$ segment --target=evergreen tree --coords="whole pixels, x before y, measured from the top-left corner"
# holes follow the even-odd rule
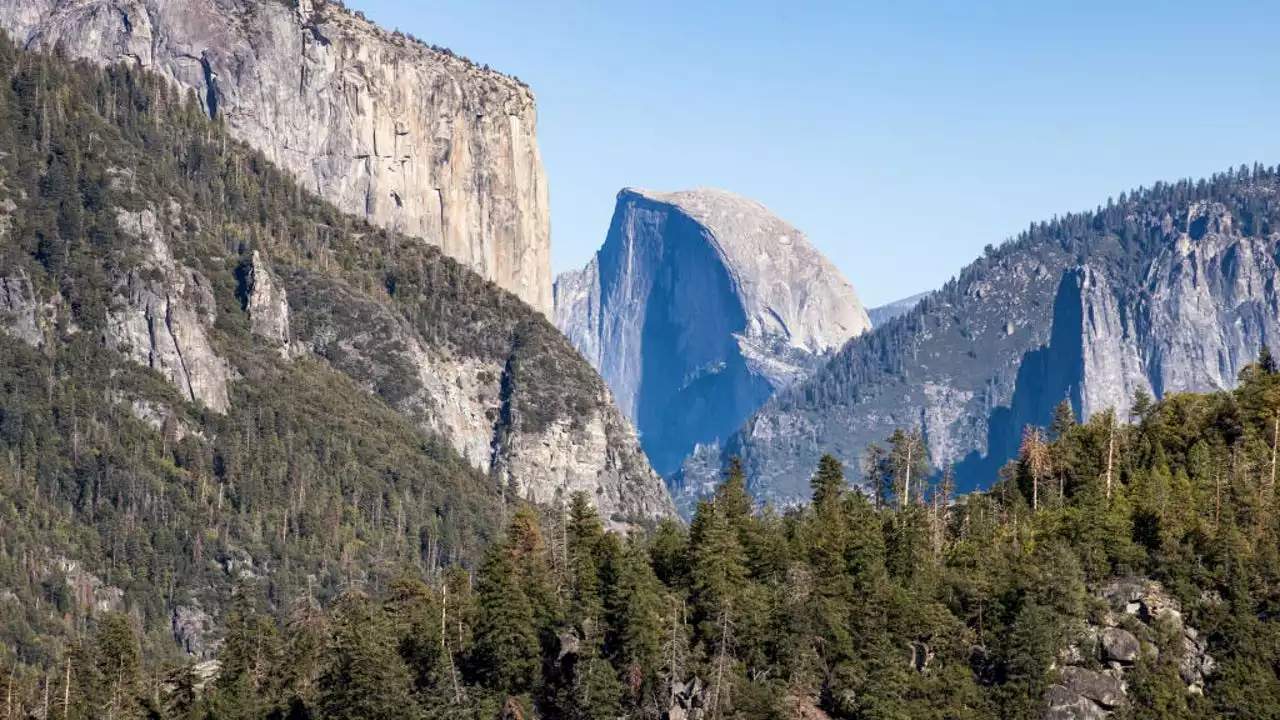
[[[113,613],[104,617],[96,637],[96,662],[97,676],[101,681],[100,712],[109,720],[122,720],[142,716],[142,708],[139,701],[140,679],[140,647],[134,626],[127,615]]]
[[[475,679],[487,688],[503,695],[514,695],[533,689],[539,669],[540,647],[533,606],[518,579],[512,549],[507,543],[495,545],[487,555],[479,574],[474,639],[470,663]]]
[[[215,703],[220,715],[230,718],[257,718],[266,713],[268,700],[278,697],[275,673],[282,665],[282,648],[275,625],[271,618],[256,612],[249,585],[237,588],[232,613],[228,619],[226,640],[219,658],[219,672],[216,685],[217,690]]]
[[[580,492],[574,494],[571,502],[569,522],[567,530],[567,543],[570,596],[568,619],[571,626],[583,641],[600,646],[603,640],[601,624],[604,616],[601,575],[604,564],[604,529],[586,494]]]
[[[663,656],[664,634],[669,624],[670,601],[649,563],[643,545],[633,538],[614,560],[616,568],[612,574],[616,579],[616,588],[610,595],[610,616],[611,636],[608,646],[621,674],[629,706],[642,714],[651,715],[656,713],[664,688],[659,687]]]
[[[334,611],[332,633],[326,649],[325,665],[320,680],[319,708],[323,717],[347,720],[384,720],[419,717],[421,713],[413,694],[410,672],[398,653],[396,633],[389,619],[380,607],[359,592],[348,592],[339,601]]]

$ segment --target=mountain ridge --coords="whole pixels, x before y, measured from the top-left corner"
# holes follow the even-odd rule
[[[1123,417],[1137,388],[1156,395],[1177,391],[1208,391],[1232,387],[1235,372],[1280,332],[1274,307],[1276,171],[1259,166],[1221,173],[1207,180],[1163,183],[1125,195],[1097,210],[1036,224],[1018,238],[988,252],[907,313],[852,341],[811,378],[775,396],[727,442],[721,458],[741,454],[761,495],[783,503],[803,491],[803,469],[825,450],[853,461],[897,427],[921,428],[936,466],[954,462],[963,484],[987,477],[1018,449],[1024,424],[1047,426],[1055,403],[1069,396],[1077,413],[1086,416],[1112,407]]]
[[[908,312],[921,300],[929,295],[931,291],[925,291],[866,310],[873,326],[878,327],[899,316]]]

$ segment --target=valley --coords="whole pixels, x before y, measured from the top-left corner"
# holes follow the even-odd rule
[[[1126,191],[1091,210],[1056,215],[985,251],[937,289],[866,309],[827,238],[811,236],[757,200],[725,189],[621,189],[586,262],[552,277],[551,175],[543,167],[535,94],[524,82],[335,3],[316,0],[0,0],[0,686],[5,720],[351,718],[754,720],[856,718],[1269,718],[1280,703],[1278,459],[1280,451],[1280,229],[1280,169],[1258,164]]]

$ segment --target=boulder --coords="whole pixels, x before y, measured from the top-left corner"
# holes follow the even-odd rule
[[[1106,712],[1090,699],[1086,698],[1062,685],[1050,685],[1045,695],[1046,708],[1042,715],[1043,720],[1100,720],[1107,716]]]
[[[1102,634],[1102,642],[1103,656],[1105,660],[1128,664],[1136,663],[1141,651],[1141,644],[1134,634],[1126,630],[1118,628],[1108,628]]]
[[[1105,674],[1078,667],[1068,667],[1063,670],[1064,685],[1066,689],[1092,701],[1106,709],[1113,709],[1128,704],[1123,687],[1117,679]]]

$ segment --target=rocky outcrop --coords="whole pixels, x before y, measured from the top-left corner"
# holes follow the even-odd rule
[[[212,636],[215,626],[214,619],[197,605],[181,605],[174,607],[171,616],[171,627],[173,638],[186,654],[199,660],[211,660],[218,649],[221,643],[215,642]]]
[[[633,429],[618,410],[598,377],[590,380],[594,394],[577,416],[560,416],[537,426],[519,411],[525,389],[513,381],[513,363],[508,356],[468,354],[445,343],[429,343],[404,317],[382,303],[356,293],[346,286],[304,272],[285,278],[299,342],[421,424],[447,439],[470,464],[494,477],[500,487],[533,502],[552,503],[580,490],[588,493],[605,520],[662,517],[674,514],[669,494],[644,457]]]
[[[600,411],[578,421],[559,419],[537,433],[522,432],[508,433],[501,426],[494,429],[496,440],[491,469],[503,486],[512,486],[528,500],[548,504],[579,492],[587,493],[610,525],[631,518],[667,517],[672,511],[671,497],[648,465],[642,453],[637,451],[639,440],[629,422],[617,412],[606,392],[599,399]]]
[[[35,347],[41,347],[44,343],[44,330],[42,326],[47,322],[48,309],[38,303],[29,277],[21,272],[8,277],[0,277],[0,328],[17,338]]]
[[[292,338],[287,293],[273,274],[259,251],[255,250],[245,271],[246,309],[253,334],[269,342],[280,346],[282,354],[289,356]]]
[[[194,90],[208,114],[226,123],[231,132],[295,174],[301,183],[343,210],[440,246],[446,253],[544,312],[551,312],[550,236],[547,185],[535,137],[536,109],[532,92],[517,81],[396,33],[389,33],[336,4],[323,1],[215,0],[0,0],[0,26],[27,46],[60,47],[71,54],[104,63],[123,63],[162,75],[180,87]]]
[[[114,292],[115,301],[108,313],[104,338],[107,346],[156,371],[178,389],[185,399],[200,403],[217,412],[226,412],[228,405],[227,384],[231,375],[227,362],[215,352],[205,333],[205,325],[213,323],[214,302],[210,282],[199,273],[176,262],[152,209],[136,212],[118,211],[117,219],[120,230],[138,242],[139,264],[120,277]]]
[[[712,443],[727,436],[774,391],[804,377],[828,353],[871,325],[851,286],[835,267],[810,245],[803,234],[756,202],[723,191],[707,189],[670,193],[625,188],[620,194],[605,244],[584,270],[563,274],[556,284],[556,323],[605,379],[623,411],[636,423],[644,448],[660,473],[674,472],[697,443]]]
[[[1046,708],[1042,716],[1047,720],[1095,720],[1108,717],[1129,707],[1128,678],[1132,669],[1146,658],[1152,660],[1167,652],[1177,653],[1181,676],[1189,694],[1202,694],[1205,681],[1217,664],[1207,652],[1207,644],[1196,629],[1185,624],[1179,603],[1167,594],[1160,582],[1138,579],[1114,580],[1093,593],[1105,609],[1099,622],[1084,622],[1075,632],[1077,643],[1060,652],[1056,669],[1062,681],[1049,687],[1044,698]],[[1158,640],[1163,629],[1169,631],[1175,639],[1172,647],[1160,647]]]
[[[1168,186],[1134,196],[1106,210],[1039,225],[1021,239],[988,253],[910,311],[852,342],[810,378],[776,395],[727,442],[721,454],[742,456],[757,494],[783,504],[807,498],[807,479],[823,453],[830,452],[856,465],[870,443],[883,441],[897,427],[922,427],[934,465],[954,463],[961,491],[992,482],[1001,464],[1015,455],[1025,425],[1049,425],[1054,407],[1067,397],[1080,420],[1113,409],[1123,420],[1138,389],[1158,398],[1172,392],[1208,392],[1232,387],[1239,371],[1280,335],[1280,270],[1276,260],[1277,235],[1249,207],[1266,205],[1278,190],[1275,174],[1261,173],[1218,182],[1217,200],[1186,201],[1194,185]]]

